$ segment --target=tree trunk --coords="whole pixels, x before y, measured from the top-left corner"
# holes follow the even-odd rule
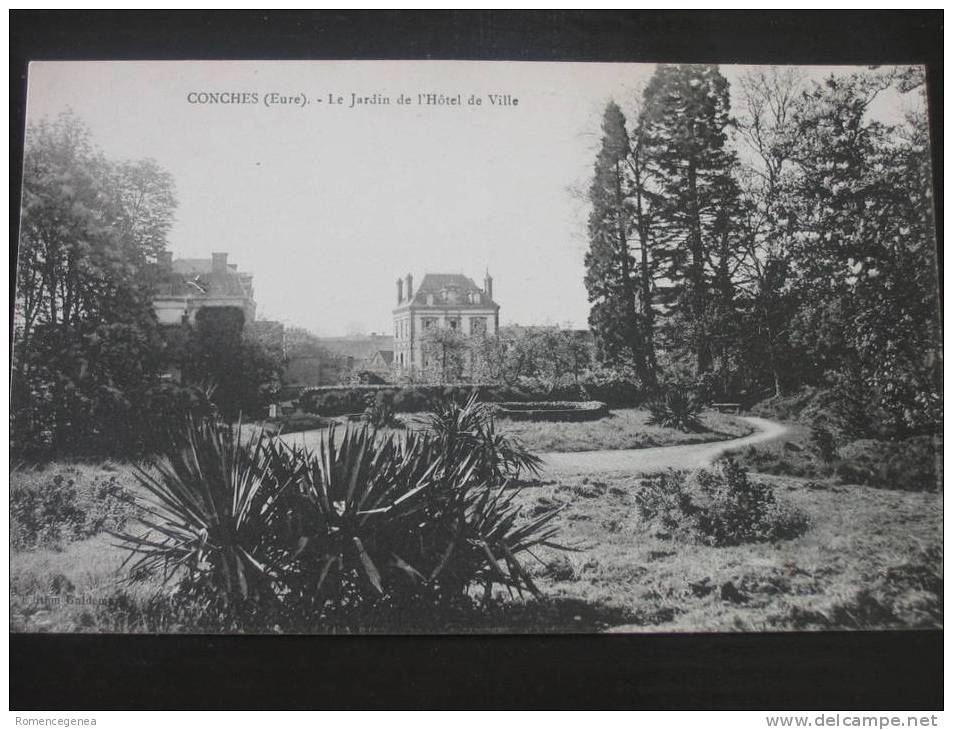
[[[697,173],[694,161],[690,160],[688,166],[688,179],[690,206],[689,244],[691,256],[688,276],[691,288],[691,309],[694,322],[694,345],[696,361],[696,375],[711,370],[711,359],[704,327],[705,305],[704,256],[697,186]]]
[[[650,385],[655,385],[657,378],[657,362],[654,343],[654,312],[652,306],[651,277],[649,269],[648,244],[649,234],[644,216],[642,193],[642,184],[639,177],[640,169],[637,162],[635,170],[636,178],[636,213],[641,252],[640,260],[641,266],[641,293],[643,324],[643,344],[646,354],[647,369],[650,379]]]
[[[650,377],[647,371],[644,347],[639,336],[633,337],[631,333],[641,333],[635,305],[635,291],[632,284],[631,271],[629,259],[628,237],[625,228],[625,218],[623,214],[624,195],[622,189],[622,176],[621,165],[617,161],[615,178],[617,201],[617,231],[622,270],[623,288],[623,295],[625,299],[625,315],[628,321],[628,329],[627,343],[634,360],[634,364],[639,375],[643,382],[649,381]]]

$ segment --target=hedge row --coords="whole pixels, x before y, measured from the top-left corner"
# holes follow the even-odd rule
[[[571,422],[597,420],[609,415],[609,409],[605,403],[598,401],[573,402],[569,401],[555,401],[551,402],[507,402],[499,404],[496,410],[498,416],[512,420],[525,421],[548,421]]]
[[[298,402],[302,410],[327,416],[336,416],[364,411],[372,398],[391,400],[398,412],[417,412],[429,410],[438,402],[449,399],[462,402],[476,389],[482,402],[508,402],[600,401],[612,408],[640,406],[644,399],[643,393],[635,384],[624,381],[610,381],[559,388],[552,392],[528,386],[512,386],[481,384],[421,385],[381,385],[317,386],[303,390]]]

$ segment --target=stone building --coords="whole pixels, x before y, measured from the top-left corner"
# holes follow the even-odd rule
[[[479,288],[471,278],[461,274],[435,274],[427,273],[415,291],[412,274],[397,280],[397,305],[394,309],[394,366],[400,373],[410,374],[428,367],[426,345],[428,331],[443,328],[456,331],[465,337],[496,335],[499,325],[499,305],[493,301],[493,279],[487,272],[485,276],[483,289]]]
[[[237,266],[228,262],[228,253],[213,253],[210,259],[173,259],[171,252],[166,251],[160,254],[155,266],[153,305],[160,324],[173,325],[188,323],[194,324],[199,311],[212,308],[230,308],[242,311],[244,324],[254,322],[256,306],[251,274],[238,271]]]

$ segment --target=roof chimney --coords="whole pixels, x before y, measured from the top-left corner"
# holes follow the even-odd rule
[[[412,299],[413,295],[413,279],[412,274],[408,273],[405,278],[406,280],[406,297],[408,301]]]
[[[487,269],[487,272],[485,273],[484,286],[484,291],[488,298],[492,300],[493,296],[493,280]]]
[[[213,273],[226,273],[228,268],[227,260],[228,256],[227,252],[212,252],[212,269]]]
[[[403,280],[400,278],[398,278],[396,284],[397,282],[397,302],[400,303],[403,301]]]

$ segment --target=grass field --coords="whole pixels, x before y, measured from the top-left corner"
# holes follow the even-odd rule
[[[649,412],[641,409],[616,409],[607,417],[595,421],[579,422],[534,422],[497,419],[496,426],[498,433],[518,438],[523,445],[535,452],[571,452],[616,449],[630,449],[709,442],[737,438],[751,433],[752,429],[748,424],[731,416],[713,411],[704,412],[700,418],[703,429],[694,433],[648,424]],[[289,439],[311,442],[324,430],[319,429],[289,434]],[[422,426],[424,417],[417,414],[399,414],[408,429]]]
[[[556,504],[567,505],[559,518],[562,542],[577,546],[580,552],[562,553],[552,550],[538,556],[551,567],[535,565],[536,578],[553,606],[568,601],[582,611],[578,623],[586,627],[621,630],[753,631],[834,628],[854,629],[940,626],[940,604],[942,513],[940,494],[902,492],[852,485],[821,488],[803,479],[757,476],[774,484],[779,499],[803,510],[811,520],[807,533],[793,540],[728,547],[711,547],[670,537],[640,519],[635,499],[638,480],[611,478],[585,478],[527,488],[520,496],[529,512]],[[556,624],[539,630],[558,630]]]
[[[640,479],[596,474],[530,483],[518,495],[526,520],[546,508],[559,505],[560,542],[575,549],[567,553],[545,549],[528,565],[545,598],[524,601],[500,596],[485,609],[450,618],[440,626],[405,627],[409,630],[500,631],[732,631],[941,627],[942,495],[818,481],[791,476],[757,476],[773,485],[778,498],[808,514],[809,528],[799,537],[784,541],[715,548],[663,532],[640,516],[636,498]],[[128,465],[108,464],[98,467],[58,464],[38,474],[72,473],[81,481],[70,531],[46,531],[36,547],[19,547],[11,551],[11,628],[15,631],[189,631],[188,620],[157,623],[143,617],[152,596],[175,588],[154,582],[132,585],[118,583],[124,554],[103,531],[90,534],[98,485],[113,477],[133,494],[138,493]],[[556,448],[629,447],[689,442],[706,434],[683,434],[647,426],[640,411],[618,411],[612,419],[586,424],[499,423],[500,429],[517,435],[539,451]],[[730,418],[707,413],[708,439],[725,438],[742,425]],[[37,472],[13,472],[11,493],[35,484]],[[28,514],[49,517],[49,510],[38,506]],[[133,513],[126,528],[136,530]]]
[[[608,417],[596,421],[572,423],[515,421],[499,420],[496,426],[501,433],[517,437],[529,450],[541,452],[571,452],[612,449],[628,449],[710,442],[736,438],[749,434],[753,430],[746,423],[730,416],[713,411],[705,412],[700,419],[704,430],[689,432],[648,424],[649,412],[641,409],[616,409]]]

